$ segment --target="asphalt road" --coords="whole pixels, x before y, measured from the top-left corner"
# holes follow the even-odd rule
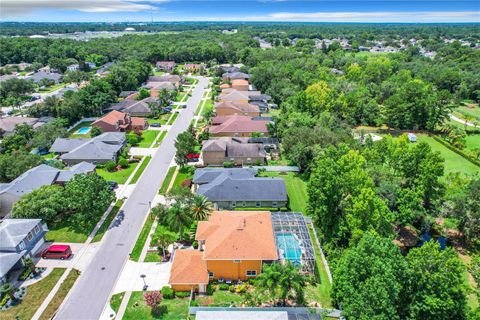
[[[124,214],[123,220],[117,217],[119,224],[107,232],[101,246],[90,264],[80,277],[54,319],[67,320],[92,320],[99,319],[117,280],[126,262],[140,232],[149,210],[149,201],[152,201],[162,184],[175,153],[174,141],[177,135],[187,129],[191,121],[204,93],[204,88],[208,83],[207,78],[199,78],[199,83],[187,103],[187,108],[182,110],[139,180],[131,196],[127,199],[123,208]]]

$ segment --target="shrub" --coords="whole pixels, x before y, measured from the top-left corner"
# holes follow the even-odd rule
[[[180,292],[176,292],[175,295],[176,297],[181,298],[185,298],[190,296],[190,292],[186,291],[182,291]]]
[[[100,135],[104,132],[99,128],[97,127],[92,127],[90,131],[90,135],[91,137],[95,137]]]
[[[125,159],[123,158],[119,160],[118,163],[121,167],[125,169],[126,168],[128,168],[129,164],[129,162]]]
[[[161,288],[161,293],[164,299],[173,299],[174,297],[174,293],[173,289],[167,286],[165,286]]]
[[[198,249],[198,241],[196,240],[194,241],[193,241],[192,245],[194,249]]]
[[[24,269],[22,273],[18,276],[18,281],[23,281],[29,278],[30,274],[32,273],[32,269],[27,267],[27,268]]]
[[[153,291],[151,292],[146,292],[144,295],[145,302],[150,308],[154,309],[158,308],[162,300],[162,293],[161,293],[158,291]]]
[[[192,302],[191,300],[190,306],[193,307],[199,306],[199,305],[198,301],[194,300]]]
[[[113,172],[115,170],[116,166],[115,162],[113,161],[108,161],[105,165],[105,169],[110,172]]]
[[[247,288],[246,287],[245,285],[237,285],[235,289],[235,292],[238,293],[245,293]]]
[[[207,289],[206,291],[207,295],[212,295],[215,291],[215,287],[210,283],[209,285],[208,283]]]
[[[137,146],[140,140],[139,136],[135,134],[129,134],[127,137],[128,143],[132,146]]]
[[[220,284],[219,283],[218,289],[224,291],[229,290],[229,285],[224,283]]]
[[[234,164],[233,162],[224,162],[223,165],[224,168],[233,168]]]
[[[235,290],[235,289],[234,285],[229,285],[228,290],[233,293]]]
[[[6,305],[9,300],[10,300],[10,296],[8,295],[4,295],[2,299],[0,301],[0,308]]]

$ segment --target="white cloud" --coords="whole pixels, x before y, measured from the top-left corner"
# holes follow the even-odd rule
[[[75,10],[83,12],[96,13],[121,12],[136,12],[155,9],[157,8],[147,3],[160,2],[164,2],[167,0],[155,0],[151,1],[133,0],[0,0],[0,8],[1,12],[0,16],[2,19],[16,17],[21,17],[40,10],[48,9]]]
[[[264,19],[270,21],[294,21],[317,22],[471,22],[480,21],[480,11],[426,11],[422,12],[325,12],[303,13],[291,13],[287,12],[275,13],[270,14],[264,17],[250,17],[255,20],[260,20]]]

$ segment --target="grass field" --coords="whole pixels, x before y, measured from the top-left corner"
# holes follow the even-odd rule
[[[208,99],[205,103],[205,105],[202,112],[202,116],[206,116],[204,115],[209,112],[211,110],[213,110],[213,103],[211,99]]]
[[[229,307],[232,303],[236,306],[241,306],[245,302],[245,298],[244,294],[233,293],[229,291],[225,290],[219,290],[217,289],[211,296],[197,297],[196,300],[200,306],[209,306],[207,305]]]
[[[160,135],[155,144],[154,147],[159,147],[161,143],[165,137],[167,133],[167,131],[161,131]]]
[[[108,181],[114,181],[118,183],[119,184],[125,184],[128,178],[132,173],[138,164],[138,162],[134,162],[136,163],[130,163],[129,167],[118,171],[112,172],[110,172],[101,167],[96,169],[97,174],[98,174]]]
[[[162,299],[161,306],[162,312],[158,315],[152,314],[150,307],[147,306],[144,300],[143,292],[139,291],[132,292],[132,293],[122,320],[135,320],[139,319],[146,320],[154,319],[173,320],[183,320],[188,318],[188,298]]]
[[[173,166],[175,167],[170,167],[163,182],[161,187],[159,191],[159,194],[165,194],[167,190],[174,173],[177,167]]]
[[[315,239],[311,226],[308,226],[309,233],[313,243],[315,254],[316,265],[316,269],[318,273],[319,279],[319,283],[315,285],[310,285],[306,287],[305,291],[305,295],[307,303],[312,302],[318,302],[324,307],[328,308],[332,307],[331,292],[331,284],[329,281],[325,266],[321,258],[320,250],[317,245]]]
[[[474,150],[472,149],[480,148],[480,134],[471,134],[466,137],[466,149],[469,150]]]
[[[457,107],[453,110],[456,116],[457,115],[458,117],[458,114],[464,118],[464,115],[468,115],[474,118],[480,119],[480,107],[477,105],[473,105],[473,107],[463,106],[459,106]]]
[[[0,312],[0,319],[31,319],[46,297],[50,292],[65,271],[65,269],[61,268],[55,268],[49,275],[42,280],[28,287],[26,293],[25,297],[22,302],[8,310]]]
[[[189,170],[189,167],[185,167],[180,169],[174,181],[172,188],[182,187],[181,186],[182,182],[187,179],[193,179],[193,172]]]
[[[129,184],[135,184],[138,180],[149,163],[151,159],[151,156],[146,156],[146,157],[140,165],[139,169],[135,172],[135,174]]]
[[[142,140],[139,142],[138,147],[143,148],[149,148],[153,142],[160,132],[161,131],[153,130],[147,130],[142,133]]]
[[[52,318],[58,309],[80,274],[78,270],[73,269],[68,275],[64,281],[60,286],[59,290],[58,290],[53,298],[50,302],[45,310],[40,317],[40,320],[48,320]]]
[[[168,123],[166,124],[171,125],[172,125],[178,116],[179,114],[178,112],[174,112],[172,117],[170,119]]]
[[[147,252],[144,262],[161,262],[162,260],[162,256],[156,252]]]
[[[452,151],[443,145],[432,138],[424,134],[417,134],[418,142],[427,142],[431,147],[433,151],[438,151],[442,156],[445,160],[445,174],[453,172],[458,172],[468,174],[472,174],[478,172],[480,172],[480,168],[475,165],[464,158],[458,154]]]
[[[286,187],[289,199],[290,209],[296,212],[306,213],[307,201],[308,197],[307,192],[306,182],[296,173],[290,172],[284,175],[279,172],[262,172],[261,176],[275,177],[279,177],[285,180]]]
[[[100,227],[92,240],[92,242],[96,242],[101,241],[101,240],[108,229],[110,225],[114,218],[117,214],[124,202],[123,200],[118,200],[112,209],[103,223]]]
[[[138,261],[147,238],[153,224],[154,220],[149,217],[148,216],[139,235],[130,256],[131,260],[136,261]]]
[[[62,88],[66,86],[66,84],[64,83],[58,83],[60,84],[56,84],[50,87],[39,89],[39,92],[42,93],[49,93],[57,90]]]
[[[112,309],[116,312],[118,312],[120,306],[122,301],[125,294],[125,292],[120,292],[122,293],[113,294],[110,300],[110,305]]]

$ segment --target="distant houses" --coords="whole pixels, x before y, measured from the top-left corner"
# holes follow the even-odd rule
[[[230,116],[218,116],[211,119],[211,126],[209,130],[210,134],[214,137],[251,137],[255,133],[262,135],[267,135],[268,131],[267,124],[270,121],[258,120],[253,120],[252,117],[236,115]]]
[[[215,208],[220,209],[251,208],[282,208],[288,206],[288,199],[284,180],[280,178],[262,177],[256,177],[258,170],[249,168],[231,168],[233,169],[221,168],[216,169],[210,168],[205,168],[196,170],[193,180],[195,192],[204,196],[214,203]]]
[[[4,184],[0,184],[0,216],[3,217],[10,212],[15,202],[19,200],[22,196],[31,192],[43,186],[48,185],[58,184],[62,185],[71,179],[77,174],[87,174],[92,172],[95,170],[95,166],[86,162],[81,162],[68,169],[62,170],[43,164],[33,168],[25,172],[14,180],[9,183]]]
[[[96,137],[87,139],[61,138],[56,139],[49,151],[60,155],[59,159],[68,165],[74,165],[84,161],[96,164],[103,164],[112,161],[116,162],[121,151],[125,146],[127,142],[125,132],[106,132]]]
[[[149,104],[151,103],[155,103],[156,99],[150,97],[139,101],[131,99],[126,99],[118,103],[112,105],[106,110],[111,110],[111,111],[115,110],[120,112],[129,114],[132,117],[148,117],[153,113]]]
[[[173,61],[157,61],[156,64],[156,68],[158,71],[162,71],[171,72],[173,71],[176,65],[177,64]]]
[[[215,105],[215,112],[217,116],[241,115],[249,116],[253,117],[260,116],[260,110],[257,105],[249,104],[248,102],[230,101],[225,102],[220,102]]]
[[[6,136],[12,134],[16,126],[19,125],[26,124],[30,126],[35,129],[51,121],[54,118],[48,117],[35,118],[29,117],[22,117],[16,116],[18,117],[10,117],[0,118],[0,129],[1,135]]]
[[[26,80],[31,80],[38,84],[39,83],[40,83],[42,79],[47,79],[52,81],[56,83],[59,83],[61,79],[62,75],[59,73],[52,72],[48,71],[39,71],[31,75],[26,77]]]

